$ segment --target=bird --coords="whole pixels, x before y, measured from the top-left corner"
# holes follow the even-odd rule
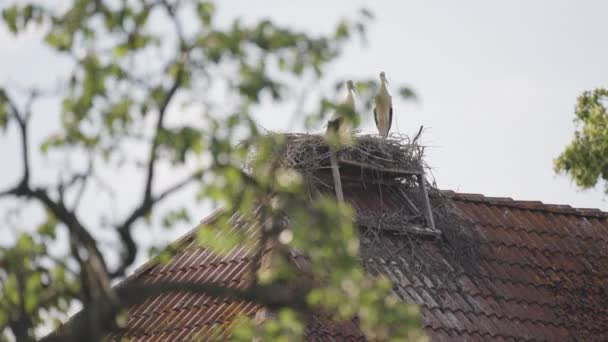
[[[327,125],[326,135],[337,134],[340,142],[349,142],[352,137],[353,121],[344,119],[348,115],[342,111],[347,108],[354,112],[355,110],[355,104],[353,95],[356,91],[352,80],[348,80],[346,83],[347,90],[347,94],[345,98],[341,103],[339,108],[334,112]]]
[[[376,94],[374,99],[375,105],[373,112],[376,125],[378,129],[380,135],[385,139],[387,138],[392,123],[393,111],[392,102],[392,98],[388,91],[386,86],[388,82],[385,75],[385,72],[380,72],[380,79],[381,83],[377,94]]]

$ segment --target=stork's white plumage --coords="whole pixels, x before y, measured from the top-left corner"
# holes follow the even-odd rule
[[[375,101],[375,106],[373,112],[376,125],[381,136],[386,140],[391,127],[393,114],[392,99],[387,89],[387,85],[388,81],[386,80],[385,73],[381,71],[380,76],[380,80],[381,82],[379,90],[374,99]]]
[[[342,110],[338,109],[333,114],[331,118],[328,123],[327,128],[326,134],[330,134],[333,132],[338,135],[340,142],[348,142],[352,136],[352,132],[353,126],[352,120],[346,120],[346,114]],[[354,112],[355,108],[354,96],[353,93],[355,92],[354,83],[349,79],[346,83],[347,87],[347,94],[345,99],[341,102],[341,107],[348,108]]]

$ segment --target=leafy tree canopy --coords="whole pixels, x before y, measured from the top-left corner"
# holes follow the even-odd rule
[[[299,338],[309,313],[321,307],[341,318],[359,317],[362,329],[371,339],[421,337],[417,309],[397,301],[387,278],[369,278],[357,260],[358,235],[350,220],[351,209],[326,198],[311,204],[295,171],[283,169],[273,158],[284,143],[283,136],[262,133],[252,114],[261,104],[293,102],[303,82],[321,82],[329,65],[341,57],[345,44],[364,35],[372,14],[363,10],[353,17],[336,21],[335,30],[320,35],[274,24],[270,19],[247,24],[235,19],[230,25],[217,24],[215,2],[195,0],[73,0],[54,8],[52,2],[18,0],[4,6],[2,16],[5,28],[17,36],[32,28],[45,34],[42,43],[67,61],[70,67],[57,86],[50,89],[0,84],[0,129],[7,139],[17,132],[22,173],[17,182],[0,187],[0,199],[30,210],[32,204],[43,209],[44,217],[36,228],[16,231],[16,240],[0,247],[0,331],[5,339],[32,340],[56,318],[64,318],[77,302],[82,308],[76,323],[45,340],[96,341],[124,323],[124,314],[128,307],[165,291],[188,291],[255,301],[278,311],[278,316],[255,327],[244,318],[235,328],[234,337],[249,341],[255,334],[266,340]],[[132,235],[135,228],[149,229],[155,224],[171,227],[196,215],[173,199],[182,191],[199,200],[211,200],[226,210],[218,224],[199,231],[199,243],[220,250],[241,243],[258,256],[252,267],[250,285],[244,290],[226,289],[213,284],[174,282],[118,288],[111,287],[133,264],[141,248]],[[213,238],[209,233],[228,228],[229,213],[251,215],[258,204],[263,208],[257,215],[268,224],[261,228],[259,241],[248,241],[225,234],[223,239]],[[295,279],[288,260],[290,247],[308,254],[315,278],[323,280],[320,287],[305,287],[279,298],[272,295]],[[317,94],[315,110],[294,110],[293,120],[317,128],[337,106],[329,98]],[[123,215],[107,215],[103,194],[121,190],[137,195],[138,200],[130,204]],[[51,123],[38,146],[32,146],[31,122],[40,116]],[[135,169],[142,179],[119,190],[111,183],[128,167]],[[42,177],[43,170],[35,160],[54,158],[69,161],[52,166],[57,177]],[[375,81],[358,80],[358,87],[368,109]],[[259,259],[266,245],[274,245],[269,269],[259,269]],[[36,105],[41,99],[55,99],[56,108]],[[172,251],[164,248],[156,258],[161,262],[170,258]],[[172,175],[169,185],[158,184],[160,173]],[[291,220],[289,228],[280,224],[286,212]],[[405,88],[399,92],[410,98],[414,94]],[[120,244],[103,243],[109,236]]]
[[[599,88],[592,91],[586,91],[578,98],[575,113],[575,122],[577,126],[573,140],[565,149],[555,161],[555,172],[564,172],[570,175],[577,185],[583,188],[592,188],[601,180],[608,181],[608,114],[606,108],[608,101],[608,89]]]

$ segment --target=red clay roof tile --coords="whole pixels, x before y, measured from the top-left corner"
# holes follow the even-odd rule
[[[479,341],[493,340],[520,341],[608,340],[608,239],[605,234],[608,227],[607,213],[593,209],[576,209],[566,205],[546,205],[536,201],[524,201],[445,191],[443,195],[463,219],[462,232],[446,233],[438,239],[414,238],[391,233],[381,233],[382,245],[373,237],[365,238],[366,228],[362,227],[362,263],[370,274],[385,274],[393,281],[395,293],[405,301],[421,305],[425,330],[434,342],[456,340]],[[237,303],[198,295],[180,294],[165,294],[131,309],[126,331],[113,335],[115,339],[125,335],[136,341],[173,341],[196,337],[203,340],[211,338],[228,339],[230,322],[239,314],[253,316],[259,307],[250,303]],[[194,244],[193,232],[175,244],[179,249],[172,261],[165,265],[151,263],[139,269],[127,282],[169,279],[214,281],[229,286],[242,286],[246,281],[250,255],[242,249],[236,249],[220,257]],[[352,186],[345,187],[345,197],[359,212],[397,210],[405,205],[400,193],[389,185],[368,185],[364,191]],[[364,339],[355,322],[333,322],[319,317],[306,328],[306,338],[311,341],[342,340],[360,341]],[[234,229],[242,229],[254,239],[256,225],[234,215]]]

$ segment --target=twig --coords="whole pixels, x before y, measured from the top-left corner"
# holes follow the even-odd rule
[[[149,200],[142,203],[116,228],[126,248],[126,252],[123,256],[121,264],[117,269],[110,273],[111,277],[116,277],[124,275],[126,268],[130,266],[135,259],[137,247],[131,235],[131,228],[135,221],[144,216],[159,202],[166,198],[168,196],[182,189],[203,175],[201,170],[197,170],[187,177],[164,190],[157,196],[152,196]]]
[[[90,156],[88,168],[86,172],[84,177],[81,182],[81,185],[74,199],[74,201],[72,207],[72,211],[76,213],[76,211],[87,186],[89,178],[93,173],[93,158],[91,157]]]
[[[180,86],[184,73],[183,68],[179,68],[173,83],[159,106],[159,112],[156,124],[154,137],[150,148],[146,179],[142,201],[123,222],[116,228],[119,234],[125,247],[125,253],[123,254],[121,262],[117,269],[111,273],[111,277],[123,276],[126,270],[135,260],[137,251],[137,247],[131,235],[131,229],[134,222],[146,215],[155,204],[170,194],[180,189],[191,181],[192,176],[182,182],[178,183],[155,198],[152,194],[152,185],[155,175],[155,171],[158,155],[157,151],[160,145],[160,135],[164,129],[164,122],[167,112],[168,107]]]
[[[417,141],[423,131],[423,125],[421,125],[418,132],[414,138],[411,142],[412,145],[416,144]]]

